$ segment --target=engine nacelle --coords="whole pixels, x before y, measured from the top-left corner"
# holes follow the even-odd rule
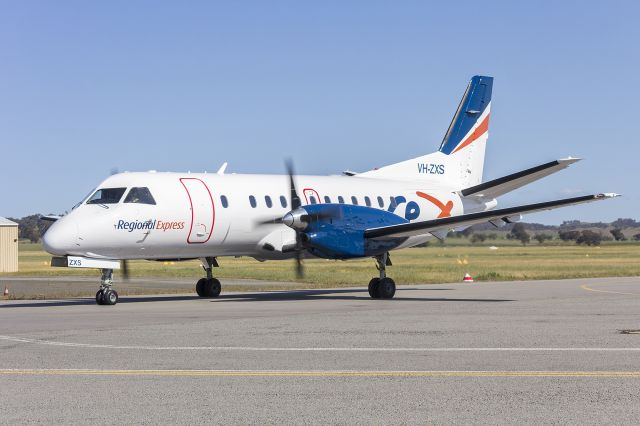
[[[339,204],[321,204],[304,206],[307,216],[300,218],[306,222],[306,227],[303,232],[303,244],[314,255],[325,258],[336,259],[344,259],[382,254],[402,244],[407,238],[389,238],[382,240],[364,240],[364,230],[373,228],[408,223],[406,219],[389,212],[368,207]]]

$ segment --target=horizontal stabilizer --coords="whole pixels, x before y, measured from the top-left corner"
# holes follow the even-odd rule
[[[490,198],[494,198],[512,191],[542,178],[559,171],[580,160],[579,158],[569,158],[557,160],[528,169],[506,176],[479,184],[465,189],[460,192],[464,196],[473,196]]]
[[[419,222],[415,222],[369,229],[363,233],[366,239],[405,237],[418,235],[422,235],[436,231],[447,230],[462,226],[468,226],[495,220],[510,221],[511,217],[526,213],[530,213],[543,211],[565,206],[601,200],[620,196],[617,194],[610,193],[604,194],[590,195],[513,207],[449,217]]]

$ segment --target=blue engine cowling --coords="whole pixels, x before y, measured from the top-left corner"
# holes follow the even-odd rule
[[[331,259],[345,259],[380,255],[402,244],[407,238],[396,238],[380,240],[364,240],[364,231],[368,229],[393,225],[408,223],[406,219],[389,212],[368,207],[340,204],[318,204],[316,205],[307,205],[303,207],[309,216],[309,222],[303,233],[303,243],[306,249],[315,256]]]

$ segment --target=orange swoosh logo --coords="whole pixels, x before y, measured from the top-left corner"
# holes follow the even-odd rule
[[[452,209],[454,205],[453,201],[449,201],[445,204],[436,198],[428,194],[418,191],[415,193],[420,197],[425,199],[429,201],[439,208],[441,212],[436,218],[441,218],[450,217]]]
[[[488,131],[489,119],[489,115],[487,115],[482,122],[465,141],[460,144],[452,153],[454,153],[462,149],[470,144],[479,138],[483,134]]]

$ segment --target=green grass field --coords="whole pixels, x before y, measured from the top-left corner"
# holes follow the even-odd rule
[[[463,239],[450,239],[443,245],[436,243],[428,247],[408,249],[392,252],[393,266],[388,268],[388,274],[398,283],[440,283],[461,281],[464,273],[468,272],[478,281],[553,279],[640,275],[640,243],[610,243],[597,247],[553,244],[543,245],[534,244],[524,247],[506,240],[490,241],[480,246],[470,245]],[[376,274],[374,259],[347,261],[305,260],[306,273],[304,279],[296,280],[292,261],[259,262],[249,258],[220,258],[220,267],[215,270],[215,275],[220,278],[245,278],[278,281],[299,281],[307,288],[355,285],[361,286]],[[87,269],[53,268],[49,266],[50,256],[44,252],[38,244],[20,243],[20,272],[4,275],[35,276],[72,275],[97,276],[96,270]],[[198,261],[174,262],[168,263],[144,261],[133,261],[130,268],[132,276],[197,278],[203,275]],[[493,250],[488,247],[495,244],[498,248]]]

